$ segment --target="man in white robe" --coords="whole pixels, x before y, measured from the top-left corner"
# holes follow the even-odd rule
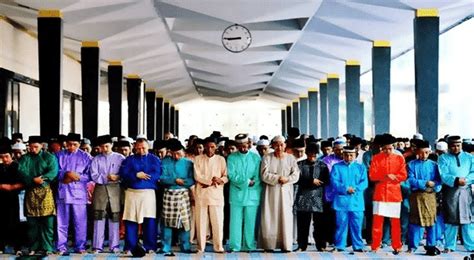
[[[272,251],[278,247],[284,252],[291,252],[292,248],[293,234],[293,213],[294,191],[293,184],[298,181],[300,172],[295,157],[284,152],[286,147],[285,140],[283,136],[276,136],[272,141],[272,145],[274,152],[264,156],[261,165],[261,179],[264,184],[264,189],[262,197],[260,243],[262,248],[267,251]]]

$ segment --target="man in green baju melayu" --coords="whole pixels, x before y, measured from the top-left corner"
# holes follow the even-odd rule
[[[29,153],[23,156],[19,162],[19,171],[26,186],[25,199],[25,214],[27,218],[30,255],[40,253],[44,255],[48,255],[52,254],[54,249],[53,244],[53,238],[54,230],[53,225],[56,212],[55,204],[52,190],[49,184],[57,177],[58,171],[58,165],[56,157],[52,154],[42,150],[42,138],[39,136],[30,136],[29,141]]]
[[[230,251],[252,251],[256,249],[255,232],[255,226],[257,222],[257,214],[260,202],[261,187],[260,176],[260,163],[261,159],[259,155],[249,151],[248,135],[244,134],[235,135],[235,140],[238,144],[238,148],[239,152],[233,153],[227,158],[228,176],[230,184],[229,198],[231,207],[230,210],[230,237],[229,241]]]

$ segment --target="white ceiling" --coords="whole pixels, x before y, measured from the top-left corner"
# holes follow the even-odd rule
[[[80,41],[100,41],[102,67],[106,68],[108,60],[122,60],[125,74],[137,74],[145,80],[148,88],[153,88],[175,104],[198,98],[232,101],[255,99],[263,99],[285,104],[304,93],[311,87],[317,87],[320,79],[326,78],[327,73],[337,73],[344,82],[345,60],[360,60],[362,72],[371,69],[371,49],[373,40],[389,40],[392,46],[392,56],[396,56],[413,46],[413,20],[416,8],[439,8],[441,31],[474,14],[474,0],[468,0],[308,0],[204,0],[200,1],[184,0],[28,0],[0,1],[0,14],[8,17],[32,31],[36,31],[38,9],[61,9],[64,20],[64,51],[80,59]],[[242,24],[250,30],[253,39],[250,48],[241,53],[230,53],[221,45],[221,36],[224,29],[234,23]]]

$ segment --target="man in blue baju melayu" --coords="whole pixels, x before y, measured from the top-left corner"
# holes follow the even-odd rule
[[[416,250],[423,235],[423,226],[427,232],[426,250],[426,254],[433,256],[441,253],[436,247],[436,235],[434,225],[436,221],[436,193],[441,190],[441,181],[437,163],[428,159],[431,152],[429,142],[423,141],[417,144],[416,152],[418,159],[408,162],[408,180],[411,191],[409,199],[410,204],[409,229],[409,237],[408,254]]]
[[[330,176],[331,184],[335,192],[335,194],[332,206],[336,213],[336,229],[334,241],[335,250],[344,252],[347,244],[347,233],[349,228],[352,241],[352,245],[354,252],[364,252],[364,244],[362,240],[362,227],[365,207],[364,202],[364,191],[368,186],[367,170],[363,165],[356,162],[356,150],[352,147],[347,146],[343,148],[343,161],[333,165]]]

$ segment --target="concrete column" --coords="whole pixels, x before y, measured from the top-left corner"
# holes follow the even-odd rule
[[[58,136],[62,131],[62,110],[63,98],[62,75],[63,38],[63,24],[62,15],[60,10],[39,10],[37,21],[38,43],[38,57],[40,89],[40,134],[44,137],[49,138]]]
[[[327,84],[327,79],[322,79],[324,80],[320,80],[320,98],[321,126],[321,137],[325,139],[329,138],[328,133],[328,113]]]
[[[349,60],[346,62],[345,73],[346,81],[345,85],[346,89],[346,120],[347,132],[361,137],[363,133],[360,132],[360,126],[362,122],[362,117],[360,107],[360,62],[353,60]]]
[[[291,102],[288,106],[287,104],[286,111],[286,128],[287,132],[285,133],[288,133],[288,131],[292,126],[292,109]]]
[[[318,93],[316,88],[310,88],[309,93],[308,91],[309,109],[309,114],[308,118],[309,124],[309,134],[319,138],[320,134],[319,136],[318,125],[319,127],[318,116],[319,105],[318,98]]]
[[[296,100],[293,100],[292,105],[292,127],[300,128],[299,127],[299,106],[297,98]]]
[[[148,91],[145,93],[146,105],[146,135],[149,140],[154,140],[157,138],[155,137],[156,131],[155,129],[156,125],[156,114],[155,116],[156,108],[156,92],[154,91]]]
[[[179,111],[176,107],[175,109],[175,136],[178,137],[179,135]]]
[[[100,51],[98,41],[83,41],[81,49],[81,69],[82,91],[82,112],[83,128],[82,132],[84,137],[91,138],[95,138],[98,134],[98,103],[99,97],[100,75],[99,60],[100,62]]]
[[[163,129],[164,123],[164,101],[163,97],[160,97],[156,98],[156,133],[155,138],[156,140],[160,139],[162,140],[163,139],[164,131],[164,127]]]
[[[327,85],[328,110],[328,131],[329,137],[337,137],[339,134],[339,76],[336,74],[328,74]]]
[[[118,137],[122,135],[122,102],[123,80],[123,69],[122,65],[120,61],[110,61],[108,67],[108,88],[109,110],[109,131],[111,136]]]
[[[169,118],[170,126],[170,132],[174,134],[175,134],[175,109],[174,105],[171,105],[170,103],[170,120]]]
[[[131,75],[127,75],[126,82],[127,80],[127,90],[128,112],[128,136],[135,138],[139,133],[139,125],[140,121],[139,119],[140,113],[139,115],[140,107],[140,95],[142,80],[139,76],[134,74],[129,74]]]
[[[416,109],[416,124],[417,132],[422,133],[425,139],[434,144],[438,137],[438,130],[439,74],[439,18],[437,9],[417,9],[414,21],[414,38],[415,68],[415,87]]]
[[[163,119],[164,133],[169,132],[170,132],[170,105],[169,101],[165,101],[164,104],[164,109],[163,107],[164,114]]]
[[[375,134],[381,134],[390,132],[390,78],[391,56],[391,51],[390,42],[386,41],[373,41],[372,58],[373,97]]]
[[[365,112],[364,103],[365,102],[360,102],[360,113],[361,117],[360,132],[361,133],[360,137],[364,138],[365,136],[365,118],[364,113],[365,115],[364,110]]]
[[[285,109],[282,109],[281,112],[281,128],[282,126],[281,131],[282,135],[285,136],[287,135],[286,124],[286,113]]]
[[[309,114],[308,107],[308,98],[306,95],[299,98],[299,104],[300,126],[300,133],[303,134],[307,134],[309,133],[308,128],[308,112]]]

